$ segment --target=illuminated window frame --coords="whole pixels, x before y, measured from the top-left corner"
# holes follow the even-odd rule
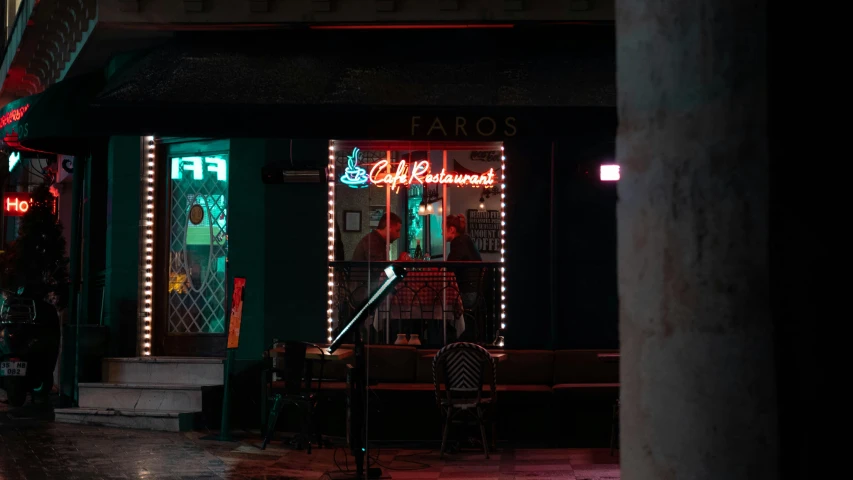
[[[335,224],[336,220],[335,207],[335,191],[337,178],[335,168],[335,140],[329,140],[329,147],[328,166],[326,171],[328,190],[328,224],[327,301],[326,320],[327,341],[331,344],[334,320],[334,293],[335,283],[333,262],[335,261]],[[500,269],[500,327],[495,342],[496,346],[504,347],[504,333],[507,327],[506,306],[506,201],[506,162],[505,147],[501,143],[500,150],[501,154],[500,175],[501,198],[500,207],[501,224]]]

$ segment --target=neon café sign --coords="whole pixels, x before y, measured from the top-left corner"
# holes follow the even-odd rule
[[[482,174],[462,174],[443,170],[439,173],[433,174],[428,160],[414,162],[400,161],[396,167],[396,171],[389,171],[394,166],[387,160],[382,160],[373,165],[369,173],[364,168],[359,166],[358,161],[360,150],[356,147],[348,158],[348,165],[340,179],[341,182],[353,188],[363,188],[371,184],[379,186],[387,185],[393,188],[404,185],[420,184],[425,185],[435,184],[463,186],[491,186],[495,184],[496,175],[493,168]]]

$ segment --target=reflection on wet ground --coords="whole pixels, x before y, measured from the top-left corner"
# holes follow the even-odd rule
[[[239,442],[222,442],[204,439],[210,432],[171,433],[131,430],[83,425],[55,424],[43,415],[25,415],[37,418],[14,417],[4,407],[0,411],[0,479],[27,479],[60,478],[64,480],[81,479],[193,479],[197,478],[318,479],[326,478],[325,473],[355,468],[344,448],[314,449],[310,455],[303,451],[290,449],[279,440],[263,451],[259,449],[261,437],[247,435]],[[501,449],[488,460],[474,450],[446,456],[441,460],[436,450],[383,448],[369,451],[392,479],[442,479],[446,478],[510,480],[517,479],[610,480],[619,478],[618,453],[612,457],[607,449]]]

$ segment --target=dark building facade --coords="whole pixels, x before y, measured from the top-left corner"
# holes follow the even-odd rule
[[[234,278],[246,278],[236,369],[254,378],[262,354],[276,338],[323,343],[345,319],[338,260],[330,256],[334,225],[341,229],[345,262],[350,261],[356,239],[377,227],[376,212],[397,212],[404,219],[403,236],[388,250],[391,260],[421,244],[436,263],[446,254],[443,214],[462,213],[482,254],[484,283],[477,300],[481,313],[465,317],[445,295],[437,313],[415,315],[409,306],[391,305],[376,322],[376,343],[393,343],[405,320],[424,316],[450,326],[421,336],[436,345],[463,338],[502,349],[612,349],[618,347],[615,239],[615,182],[601,181],[600,165],[614,163],[616,130],[614,30],[607,25],[488,25],[418,28],[329,26],[261,31],[174,32],[104,56],[89,51],[84,67],[41,92],[22,99],[31,107],[6,134],[7,146],[73,156],[74,194],[71,231],[72,307],[77,322],[105,339],[90,366],[91,382],[100,380],[96,367],[101,357],[224,357]],[[386,158],[392,168],[418,160],[433,172],[483,175],[491,168],[497,181],[488,185],[408,185],[402,194],[374,183],[355,189],[342,181],[348,158],[357,147],[369,168]],[[270,184],[262,181],[262,172],[312,170],[325,174],[324,182]],[[418,204],[438,211],[419,216]]]

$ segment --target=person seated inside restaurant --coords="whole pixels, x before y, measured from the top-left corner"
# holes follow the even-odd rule
[[[392,212],[383,216],[380,220],[376,229],[367,234],[360,240],[355,249],[352,257],[352,261],[376,261],[381,262],[387,260],[386,254],[388,245],[387,240],[393,242],[400,238],[401,233],[402,221],[399,216]]]

